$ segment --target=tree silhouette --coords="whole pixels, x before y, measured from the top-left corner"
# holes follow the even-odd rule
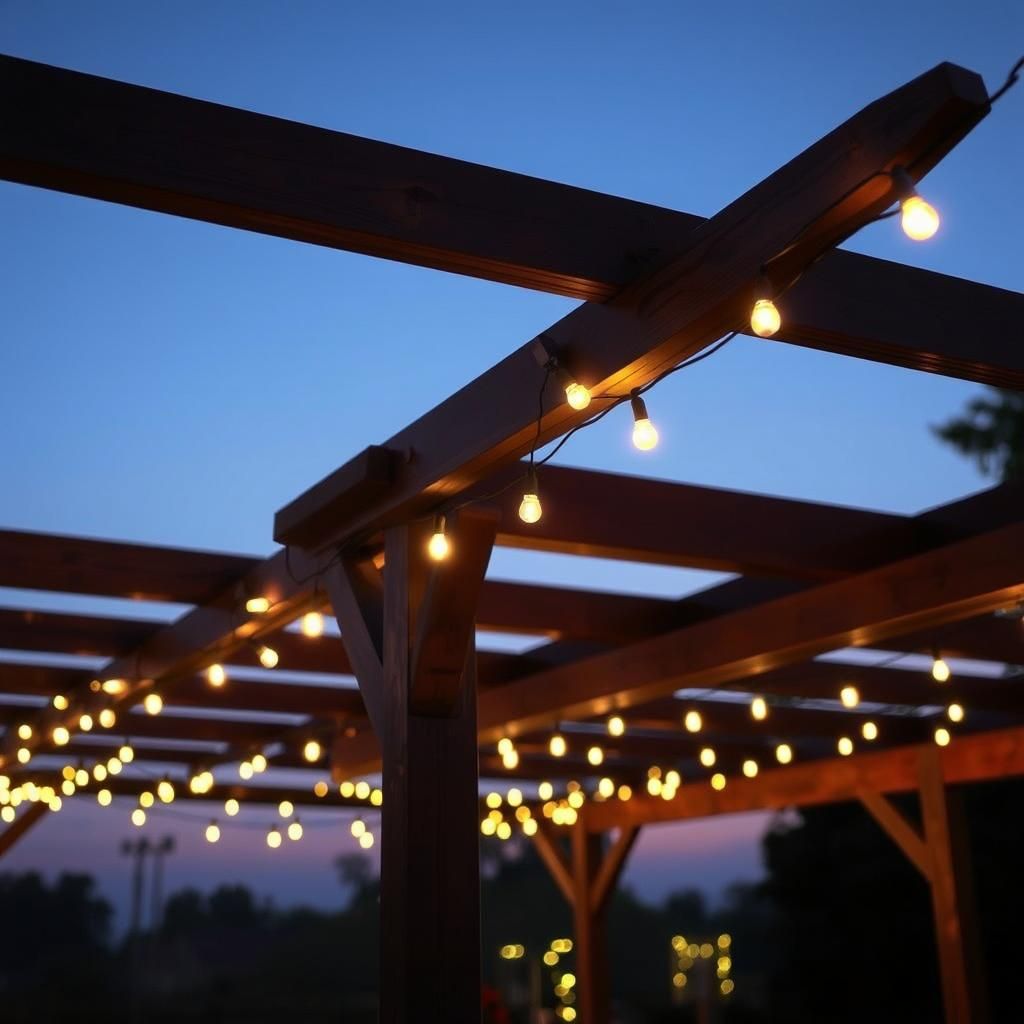
[[[1024,478],[1024,393],[990,389],[988,393],[969,402],[963,415],[932,429],[936,436],[975,461],[983,474],[996,476],[1003,481]]]

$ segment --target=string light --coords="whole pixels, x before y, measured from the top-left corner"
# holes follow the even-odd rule
[[[793,751],[790,745],[785,743],[780,743],[776,748],[775,753],[777,761],[783,765],[791,763],[793,759]]]
[[[105,764],[98,763],[93,766],[92,773],[94,779],[99,782],[104,782],[108,774]]]
[[[931,673],[934,680],[940,683],[946,683],[950,678],[952,673],[948,664],[941,655],[942,654],[937,649],[933,653],[933,661],[931,669]]]
[[[944,747],[950,743],[951,739],[951,734],[945,727],[937,727],[934,732],[934,740],[937,745]]]
[[[701,714],[695,710],[690,710],[685,714],[683,722],[685,729],[691,733],[696,733],[700,731],[703,724]]]
[[[853,741],[848,737],[844,736],[839,738],[837,745],[837,749],[840,755],[845,756],[849,756],[853,753],[854,747]]]
[[[754,778],[758,773],[759,767],[756,761],[752,759],[745,759],[742,765],[742,773],[748,778]]]
[[[105,694],[116,696],[124,693],[127,689],[127,683],[124,679],[118,678],[111,678],[103,681],[100,688]]]
[[[628,784],[623,784],[619,786],[617,793],[618,799],[623,802],[630,800],[632,796],[632,789]]]
[[[27,764],[31,759],[31,751],[25,747],[20,747],[17,752],[17,759],[20,764]]]
[[[614,737],[621,737],[625,732],[625,723],[622,717],[613,714],[607,721],[607,730],[609,734]]]
[[[175,797],[175,792],[173,784],[166,777],[158,783],[156,792],[160,801],[166,804],[172,803]]]
[[[280,801],[278,808],[279,813],[282,818],[288,818],[294,813],[294,807],[291,801],[285,800]]]
[[[362,849],[367,850],[371,848],[374,844],[374,837],[369,831],[365,831],[358,839],[359,844]]]
[[[239,775],[242,780],[247,781],[253,777],[254,771],[253,765],[248,761],[243,761],[239,764],[238,771]]]
[[[852,685],[847,685],[842,688],[840,692],[840,700],[843,706],[849,709],[856,708],[860,702],[860,695],[858,689]]]
[[[324,631],[324,617],[319,611],[311,611],[304,614],[300,621],[300,630],[303,635],[311,639],[321,637]]]
[[[223,665],[219,663],[214,663],[207,668],[206,674],[208,683],[212,686],[216,688],[222,687],[227,681],[227,674]]]
[[[355,818],[350,825],[350,832],[353,837],[358,839],[360,837],[366,832],[366,826],[364,821],[360,818]]]
[[[107,729],[112,728],[116,723],[116,713],[110,708],[103,708],[98,715],[98,720],[101,727]]]
[[[279,829],[274,825],[268,832],[266,838],[267,845],[272,849],[276,849],[280,847],[282,842],[282,837]]]
[[[113,756],[107,760],[107,769],[110,775],[119,775],[123,767],[122,762],[115,756]]]
[[[28,740],[32,737],[33,733],[31,725],[24,723],[18,726],[18,737],[23,740]]]
[[[755,335],[765,338],[773,336],[781,328],[781,316],[773,300],[773,292],[771,284],[766,275],[762,272],[758,283],[750,318],[750,326]]]
[[[104,788],[99,790],[97,793],[97,800],[100,805],[104,807],[109,806],[112,800],[112,795],[110,790]]]
[[[435,516],[433,532],[428,542],[428,554],[433,561],[438,562],[446,560],[450,553],[450,544],[446,532],[446,517],[442,515]]]
[[[701,764],[705,767],[712,767],[716,762],[716,753],[711,747],[705,747],[700,751],[699,758]]]
[[[553,785],[548,781],[542,781],[538,786],[538,799],[545,801],[550,800],[553,795]]]
[[[645,402],[638,391],[634,391],[631,397],[631,406],[634,419],[634,424],[632,434],[632,443],[637,450],[645,451],[653,449],[657,445],[659,437],[657,431],[649,417]]]
[[[601,747],[595,745],[590,747],[587,752],[587,759],[590,764],[595,767],[601,765],[604,760],[604,753]]]
[[[139,796],[139,802],[142,808],[146,808],[147,809],[153,806],[155,799],[154,794],[149,791],[143,791]]]
[[[711,775],[710,784],[713,789],[717,791],[725,790],[727,781],[725,775],[720,772]]]
[[[276,650],[266,645],[257,645],[256,650],[258,659],[263,667],[267,669],[272,669],[276,667],[279,661],[279,656]]]
[[[205,837],[208,843],[214,844],[218,842],[221,836],[221,831],[216,820],[212,820],[205,830]]]
[[[257,773],[262,773],[266,771],[268,766],[268,762],[266,756],[261,752],[254,755],[251,759],[251,763],[253,770]]]
[[[863,738],[868,741],[872,741],[876,740],[879,734],[878,728],[875,722],[871,721],[867,721],[862,724],[861,731]]]
[[[567,743],[564,737],[560,734],[555,733],[550,739],[549,744],[549,751],[551,756],[559,758],[565,756],[567,749]]]
[[[144,826],[147,818],[146,811],[141,807],[137,807],[132,812],[131,817],[131,821],[134,826],[139,827]]]
[[[224,808],[225,814],[232,818],[239,813],[240,807],[239,801],[234,798],[229,798],[225,801]]]
[[[153,716],[159,715],[163,708],[163,700],[161,696],[154,691],[147,694],[143,701],[143,705],[146,712]]]
[[[303,828],[300,822],[296,819],[288,825],[287,834],[289,839],[293,841],[298,841],[303,836]]]
[[[912,180],[904,168],[898,166],[891,173],[895,186],[902,197],[900,205],[901,213],[901,227],[908,238],[917,241],[927,240],[934,236],[940,225],[940,219],[938,213],[933,206],[920,197]]]
[[[247,599],[245,605],[246,611],[251,614],[263,614],[270,610],[271,604],[270,600],[264,596],[255,596]]]
[[[93,717],[86,713],[80,716],[78,725],[82,732],[88,732],[92,730],[93,726]]]
[[[568,404],[575,410],[580,411],[585,409],[590,405],[591,399],[591,394],[588,388],[572,379],[564,388]]]
[[[542,508],[539,496],[539,488],[535,469],[531,467],[528,472],[525,491],[518,510],[519,517],[524,523],[533,524],[540,520],[542,513]]]
[[[946,709],[949,720],[955,723],[959,723],[963,721],[965,714],[963,707],[958,703],[951,703]]]
[[[768,705],[765,699],[760,696],[755,696],[751,702],[750,708],[752,717],[756,720],[760,721],[765,720],[768,714]]]
[[[52,704],[55,709],[59,711],[67,710],[69,703],[68,698],[61,694],[56,694],[52,699]]]
[[[303,755],[305,760],[310,763],[314,763],[320,760],[323,752],[321,745],[316,739],[310,739],[305,744],[303,750]]]

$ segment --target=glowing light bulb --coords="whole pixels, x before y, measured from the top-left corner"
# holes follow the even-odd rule
[[[360,836],[358,841],[361,848],[364,849],[370,849],[374,844],[374,839],[373,834],[367,831]]]
[[[768,707],[767,703],[763,697],[757,696],[752,699],[750,707],[752,717],[756,720],[765,720],[768,714]]]
[[[99,782],[104,782],[108,774],[105,764],[98,763],[93,766],[92,773],[94,779]]]
[[[553,795],[553,785],[548,781],[541,781],[538,786],[538,799],[545,801],[550,800]]]
[[[143,702],[144,710],[149,714],[153,716],[159,715],[163,708],[163,699],[157,692],[150,692],[145,697]]]
[[[247,599],[245,606],[246,611],[251,614],[262,614],[268,612],[271,606],[270,600],[264,596],[256,596]]]
[[[277,666],[279,660],[279,656],[276,650],[266,645],[259,645],[257,648],[257,656],[262,666],[267,669],[272,669]]]
[[[69,703],[67,697],[61,694],[57,694],[52,699],[52,704],[55,709],[61,711],[68,709]]]
[[[712,767],[716,761],[716,753],[711,747],[705,747],[700,751],[699,758],[701,764],[705,767]]]
[[[503,767],[507,770],[512,770],[519,766],[519,754],[514,748],[502,755],[502,761]]]
[[[305,743],[303,750],[303,755],[305,760],[310,763],[314,763],[320,759],[322,755],[322,748],[320,743],[316,739],[311,739]]]
[[[132,824],[137,827],[141,827],[144,826],[147,817],[144,809],[140,807],[133,809],[131,816]]]
[[[212,844],[217,843],[221,836],[221,832],[219,826],[215,820],[206,827],[205,833],[205,837],[208,842]]]
[[[504,755],[514,748],[514,744],[511,738],[506,736],[500,739],[497,745],[497,753],[500,755]]]
[[[125,679],[115,678],[103,680],[101,687],[102,691],[111,695],[118,695],[124,692],[128,688]]]
[[[74,781],[79,788],[86,786],[89,782],[89,774],[83,767],[76,770]]]
[[[549,745],[549,751],[552,756],[557,757],[563,757],[567,751],[567,744],[565,738],[559,734],[555,734],[550,738]]]
[[[157,786],[157,796],[162,803],[169,804],[173,802],[175,795],[174,787],[168,779],[162,779]]]
[[[24,723],[18,726],[18,735],[20,739],[27,740],[31,738],[33,733],[32,727],[28,723]]]
[[[940,218],[935,208],[919,196],[914,194],[901,202],[901,227],[908,238],[917,241],[926,240],[934,236],[940,225]]]
[[[428,542],[428,554],[431,559],[436,562],[444,561],[450,554],[450,544],[446,532],[446,520],[444,516],[436,516],[434,523],[434,530]]]
[[[540,520],[542,513],[542,508],[539,496],[539,489],[536,471],[531,467],[528,473],[525,491],[518,511],[519,519],[528,524],[534,524]]]
[[[632,442],[635,448],[642,451],[652,450],[657,444],[659,437],[656,429],[648,416],[646,405],[643,399],[638,393],[634,393],[631,399],[631,406],[634,418],[634,423],[632,435]]]
[[[216,663],[209,666],[206,673],[208,683],[213,687],[218,688],[224,685],[227,680],[227,675],[223,665]]]
[[[845,756],[849,756],[853,753],[854,747],[853,741],[848,737],[844,736],[839,738],[837,745],[837,749],[840,755]]]
[[[867,721],[862,724],[861,731],[863,738],[868,741],[873,741],[878,738],[879,732],[877,725],[872,721]]]
[[[597,766],[603,763],[604,757],[604,753],[601,747],[597,746],[591,746],[587,752],[587,761],[593,766]]]
[[[857,707],[860,701],[860,697],[859,692],[855,686],[851,685],[847,685],[842,688],[840,692],[840,700],[843,706],[850,709]]]
[[[324,633],[324,617],[319,611],[310,611],[303,615],[300,621],[300,629],[303,635],[309,638],[318,638]]]
[[[934,739],[936,744],[943,747],[948,745],[951,740],[951,735],[947,729],[943,727],[937,727],[934,732]]]
[[[935,652],[931,670],[932,677],[939,683],[944,683],[948,681],[951,676],[951,670],[948,664],[941,656],[938,652]]]
[[[777,761],[781,764],[788,764],[792,762],[793,758],[793,751],[790,745],[785,743],[780,743],[776,748],[775,753]]]
[[[700,731],[702,727],[702,717],[698,711],[694,710],[690,710],[685,714],[683,723],[686,730],[691,733],[696,733]]]
[[[607,722],[607,728],[609,735],[616,737],[622,736],[625,731],[625,722],[620,716],[614,715],[609,718]]]
[[[615,785],[612,778],[604,777],[599,780],[598,789],[598,793],[605,799],[612,797],[615,792]]]
[[[122,762],[126,764],[131,763],[134,759],[134,749],[127,743],[119,747],[118,756]]]
[[[947,715],[950,721],[957,723],[962,722],[965,716],[964,708],[959,703],[951,703],[947,708]]]
[[[781,326],[781,317],[778,309],[771,298],[760,298],[755,302],[751,312],[750,323],[751,328],[755,335],[766,338],[775,335]]]
[[[364,821],[360,818],[355,818],[350,825],[350,832],[353,837],[358,839],[361,836],[366,832],[366,826]]]
[[[91,731],[94,723],[91,715],[87,714],[82,714],[79,719],[79,728],[84,732]]]
[[[288,838],[293,841],[298,841],[303,836],[303,828],[301,824],[298,820],[290,822],[287,831]]]
[[[107,760],[107,768],[110,775],[118,775],[122,771],[123,765],[119,758],[113,756]]]
[[[226,815],[233,817],[239,813],[240,807],[239,801],[234,798],[230,798],[225,801],[224,808]]]
[[[510,788],[506,796],[506,799],[510,807],[519,807],[523,801],[523,795],[520,789],[514,787]]]
[[[99,723],[102,728],[109,729],[115,725],[116,721],[116,713],[110,708],[104,708],[99,712],[98,719]]]
[[[97,794],[97,800],[100,805],[105,807],[110,805],[112,799],[112,795],[110,791],[106,789],[100,789]]]
[[[581,411],[587,408],[591,401],[591,395],[589,389],[574,380],[565,387],[566,396],[568,403],[574,410]]]
[[[17,759],[19,763],[26,764],[31,760],[31,752],[28,748],[22,747],[17,750]]]
[[[276,827],[272,827],[267,833],[266,840],[268,847],[275,849],[280,848],[282,841],[282,837],[280,832]]]
[[[537,834],[539,827],[537,821],[531,817],[526,819],[522,822],[522,830],[524,834],[531,837]]]
[[[239,764],[238,772],[241,779],[247,781],[253,777],[254,771],[252,764],[248,761],[244,761]]]
[[[752,759],[745,759],[742,765],[742,773],[748,778],[754,778],[758,773],[759,768],[757,762]]]

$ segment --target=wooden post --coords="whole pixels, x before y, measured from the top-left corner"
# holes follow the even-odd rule
[[[937,746],[927,745],[919,749],[917,760],[922,829],[909,822],[887,797],[876,791],[864,791],[859,798],[875,819],[928,881],[932,904],[946,1024],[987,1024],[988,1008],[981,958],[980,940],[975,915],[967,833],[963,820],[960,794],[947,788],[944,783],[941,753]]]
[[[587,831],[581,821],[571,831],[571,860],[567,858],[554,833],[546,823],[542,824],[534,839],[539,854],[565,897],[573,908],[578,1002],[576,1006],[579,1024],[608,1024],[610,1016],[609,966],[607,960],[607,909],[610,897],[630,851],[640,831],[638,826],[624,826],[607,851],[603,853],[603,834]]]
[[[948,1024],[984,1024],[988,1019],[988,1009],[981,958],[980,939],[976,918],[967,833],[964,820],[961,793],[945,788],[939,748],[930,746],[922,749],[919,765],[921,813],[925,838],[931,857],[930,885],[943,994]]]
[[[427,530],[418,525],[393,527],[386,530],[382,594],[376,594],[365,568],[344,561],[329,579],[330,596],[383,754],[383,792],[381,870],[380,1020],[385,1024],[458,1024],[480,1020],[480,955],[476,663],[473,616],[495,533],[495,518],[478,510],[466,510],[452,528],[452,555],[443,563],[431,564],[426,555]]]
[[[48,811],[47,805],[39,802],[29,805],[0,835],[0,857],[7,853]]]

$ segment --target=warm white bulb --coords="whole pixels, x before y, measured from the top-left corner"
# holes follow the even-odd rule
[[[589,406],[591,399],[590,391],[585,386],[574,381],[568,385],[565,390],[568,403],[574,410],[581,411]]]
[[[251,765],[254,771],[258,773],[262,773],[267,769],[268,765],[267,759],[265,755],[261,753],[256,753],[251,759]]]
[[[847,685],[842,688],[840,692],[840,699],[843,706],[850,709],[857,707],[860,701],[860,697],[859,692],[855,686]]]
[[[607,722],[608,733],[612,736],[617,737],[621,737],[625,731],[625,721],[619,716],[615,715],[610,717]]]
[[[116,724],[116,713],[110,708],[104,708],[99,712],[98,719],[99,723],[102,728],[110,729]]]
[[[638,450],[645,451],[653,449],[657,445],[659,437],[657,430],[648,418],[643,418],[635,421],[632,436],[632,443]]]
[[[91,715],[87,714],[82,714],[79,719],[79,723],[78,724],[81,731],[86,732],[91,731],[94,723]]]
[[[597,746],[591,746],[587,752],[587,761],[593,766],[598,766],[603,763],[604,757],[604,753],[601,747]]]
[[[901,226],[905,234],[911,239],[916,241],[927,240],[935,234],[940,224],[940,218],[935,208],[919,196],[912,195],[901,203]]]
[[[205,837],[208,842],[212,844],[218,842],[221,836],[220,828],[215,821],[206,826]]]
[[[315,611],[311,611],[302,616],[300,623],[300,628],[303,635],[309,638],[316,638],[321,636],[324,631],[324,616],[319,612]]]
[[[781,328],[781,316],[773,301],[767,298],[761,298],[756,301],[751,312],[750,322],[751,328],[756,335],[765,338],[773,336]]]
[[[759,768],[757,762],[752,759],[746,759],[742,765],[742,771],[744,775],[749,778],[754,778],[758,773]]]
[[[269,598],[262,596],[248,598],[245,607],[247,612],[251,614],[262,614],[268,611],[271,605]]]
[[[533,524],[540,520],[542,513],[542,509],[539,497],[536,493],[525,493],[519,507],[518,514],[521,520],[528,524]]]
[[[359,838],[359,844],[362,849],[370,849],[374,844],[374,838],[371,832],[364,832]]]
[[[863,738],[868,741],[873,741],[878,738],[879,732],[877,725],[872,721],[867,721],[863,723],[861,730]]]
[[[232,817],[238,815],[240,808],[239,801],[234,798],[230,798],[225,801],[224,809],[227,815]]]
[[[163,701],[161,696],[155,692],[151,692],[145,696],[143,703],[145,711],[149,714],[154,716],[160,714],[163,708]]]
[[[758,696],[753,698],[750,706],[752,717],[757,720],[764,720],[768,714],[768,706],[766,700],[762,697]]]
[[[320,743],[316,740],[308,740],[304,746],[303,751],[303,756],[307,762],[314,763],[319,760],[322,754],[322,748]]]
[[[18,735],[20,739],[27,740],[31,738],[33,733],[32,727],[29,724],[25,723],[18,726]]]
[[[210,685],[214,687],[220,687],[224,685],[227,679],[226,672],[222,664],[216,663],[209,666],[207,670],[207,679]]]
[[[943,727],[939,727],[935,729],[934,736],[935,743],[940,746],[947,746],[951,740],[951,736],[948,730]]]
[[[552,756],[557,757],[561,757],[565,755],[567,751],[567,743],[563,736],[556,734],[551,737],[549,744],[549,750]]]
[[[716,761],[716,753],[712,748],[706,747],[701,750],[699,756],[701,764],[705,767],[712,767]]]
[[[277,666],[279,659],[279,654],[272,648],[265,645],[258,646],[257,652],[259,660],[262,666],[267,669],[272,669]]]
[[[282,841],[282,837],[280,831],[275,827],[270,830],[267,835],[266,840],[268,846],[273,849],[280,848]]]
[[[776,748],[775,752],[777,761],[781,764],[789,764],[793,759],[793,752],[791,746],[785,743],[781,743]]]
[[[854,748],[853,741],[848,737],[844,736],[839,739],[837,745],[837,749],[840,755],[845,756],[850,756],[853,752]]]
[[[958,723],[964,720],[965,714],[963,707],[957,703],[951,703],[947,708],[947,715],[951,722]]]
[[[947,662],[940,656],[936,656],[933,661],[931,672],[932,676],[937,682],[944,683],[948,681],[951,676],[951,670]]]
[[[448,556],[450,552],[450,544],[446,535],[443,531],[437,530],[432,535],[428,543],[428,552],[429,556],[433,561],[438,562],[444,561]]]
[[[684,726],[687,731],[692,733],[696,733],[700,731],[702,727],[702,718],[699,712],[695,710],[689,710],[684,717]]]
[[[131,815],[132,824],[137,827],[141,827],[145,825],[146,819],[146,811],[140,807],[134,809]]]

